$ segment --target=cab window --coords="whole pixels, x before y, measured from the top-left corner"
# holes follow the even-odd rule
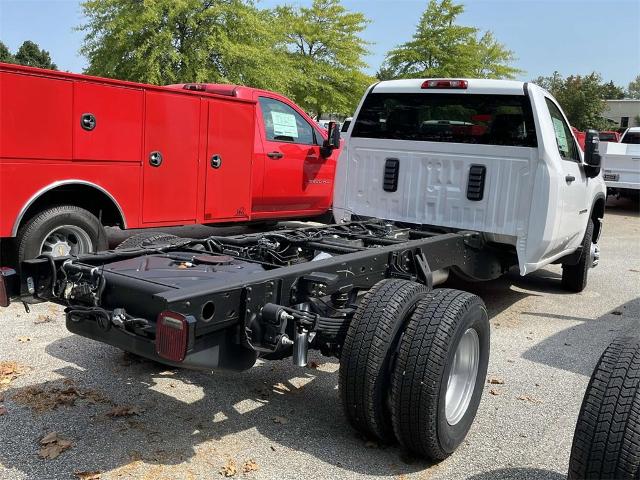
[[[545,99],[551,118],[557,145],[560,156],[565,160],[579,162],[581,161],[577,146],[575,142],[570,128],[556,104],[548,98]]]
[[[262,111],[263,120],[266,134],[266,139],[270,141],[312,145],[316,144],[314,130],[302,116],[290,106],[280,101],[271,98],[263,97],[259,97],[260,106]]]

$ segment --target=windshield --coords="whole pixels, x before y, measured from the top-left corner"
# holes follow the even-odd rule
[[[510,95],[407,93],[373,93],[368,95],[355,122],[352,137],[422,141],[466,143],[533,147],[537,146],[535,128],[530,103],[527,97]]]
[[[630,144],[640,144],[640,132],[627,132],[621,141],[621,143]]]

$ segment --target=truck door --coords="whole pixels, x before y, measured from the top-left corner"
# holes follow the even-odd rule
[[[145,137],[143,155],[143,223],[185,223],[194,222],[196,218],[196,207],[200,110],[200,100],[197,96],[181,95],[169,92],[146,91],[145,123]]]
[[[261,111],[259,115],[263,150],[261,153],[264,157],[264,171],[263,196],[255,202],[254,208],[258,211],[318,213],[322,213],[328,209],[331,203],[336,162],[334,153],[330,158],[321,158],[319,145],[323,139],[319,132],[298,112],[291,106],[280,100],[260,94],[257,99]]]
[[[251,207],[251,193],[252,159],[254,140],[254,125],[255,107],[252,103],[220,100],[210,100],[208,104],[207,155],[205,206],[204,215],[205,221],[229,221],[250,219]]]
[[[561,188],[560,197],[563,201],[560,229],[563,244],[561,248],[568,248],[579,245],[582,240],[589,214],[587,207],[587,178],[583,167],[578,145],[567,122],[558,106],[550,98],[544,97],[549,110],[558,149],[558,154],[561,159]]]

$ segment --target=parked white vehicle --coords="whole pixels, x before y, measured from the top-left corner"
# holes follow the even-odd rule
[[[587,267],[596,265],[599,254],[597,245],[604,213],[606,189],[600,170],[597,132],[589,131],[584,154],[580,149],[564,114],[556,101],[548,92],[534,84],[515,81],[472,79],[413,79],[380,82],[370,87],[364,96],[349,128],[338,164],[334,196],[334,215],[337,221],[348,221],[352,216],[381,218],[414,224],[437,226],[453,231],[468,230],[482,232],[483,240],[507,252],[515,252],[521,275],[525,275],[551,263],[563,263],[563,282],[569,289],[579,291],[586,286]],[[504,272],[496,265],[486,276],[494,278]]]
[[[631,127],[625,131],[619,143],[609,142],[601,142],[601,150],[603,171],[603,175],[607,188],[607,194],[613,195],[627,196],[631,194],[639,195],[640,191],[640,127]]]

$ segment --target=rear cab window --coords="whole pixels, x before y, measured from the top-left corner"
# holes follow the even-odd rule
[[[365,100],[353,128],[352,137],[421,141],[533,147],[537,146],[535,126],[529,98],[523,95],[456,94],[442,93],[378,93],[372,92]]]
[[[621,141],[621,143],[630,144],[640,144],[640,132],[634,132],[636,131],[632,132],[627,132],[624,136]]]
[[[562,159],[570,161],[581,162],[579,151],[570,128],[560,110],[554,102],[545,96],[546,102],[551,118],[559,154],[562,158]]]
[[[312,126],[294,109],[290,106],[276,99],[265,97],[259,97],[259,101],[262,113],[266,137],[267,140],[277,142],[283,142],[308,145],[316,145],[316,135]]]

